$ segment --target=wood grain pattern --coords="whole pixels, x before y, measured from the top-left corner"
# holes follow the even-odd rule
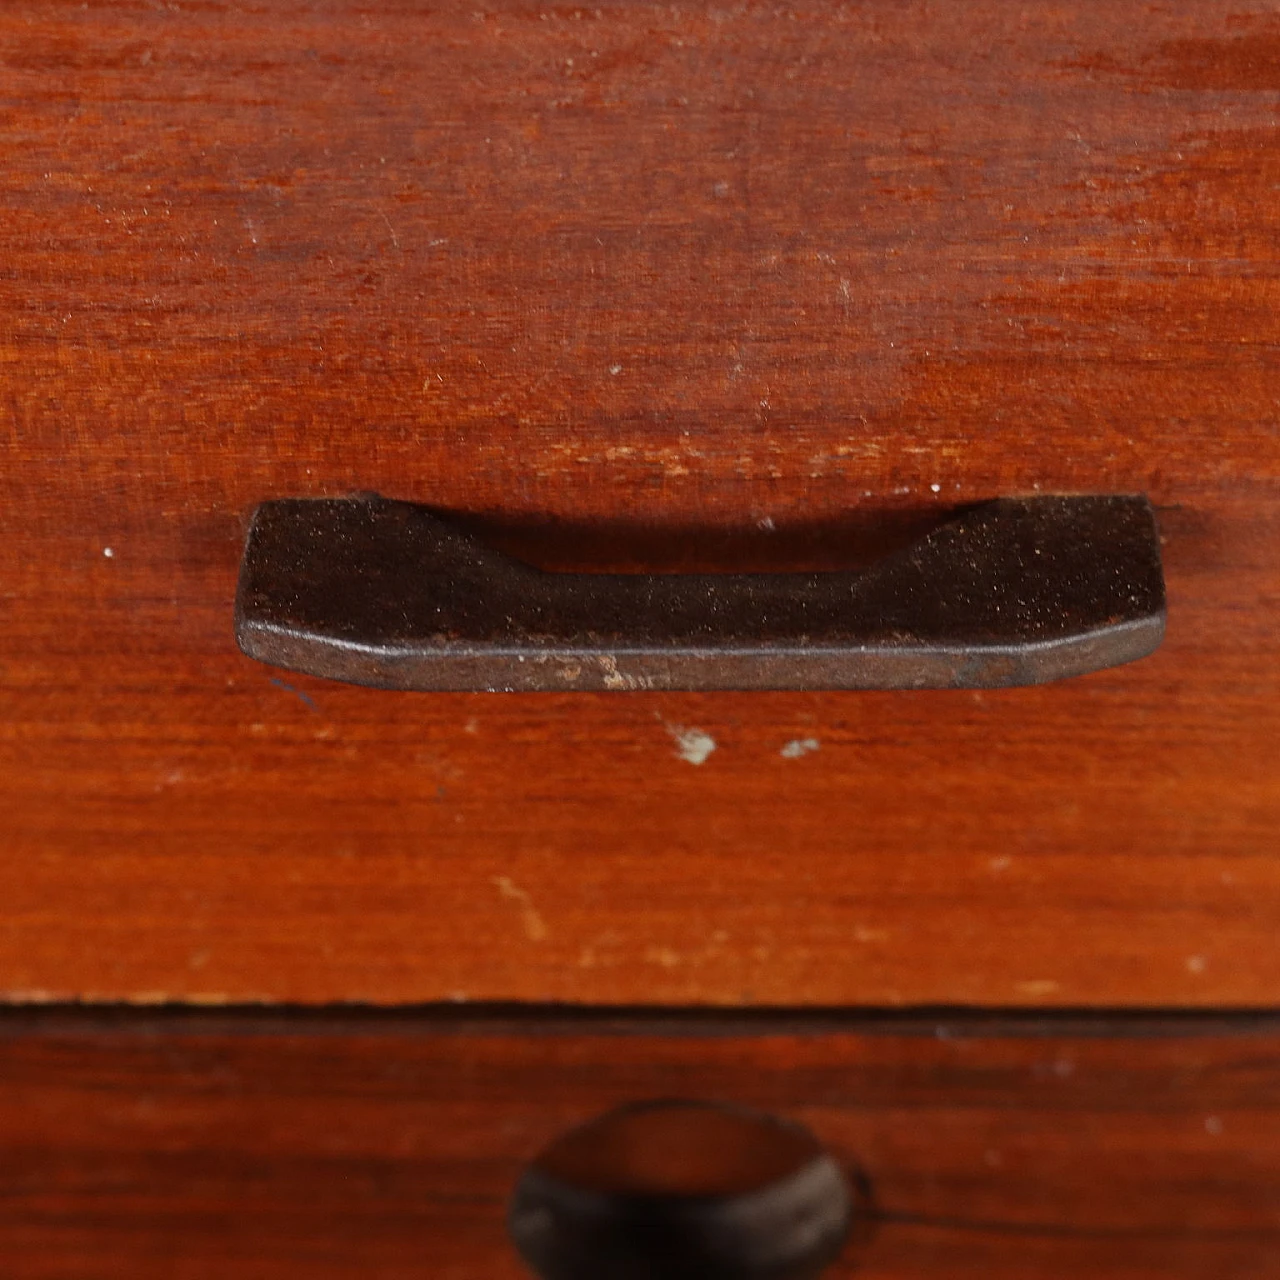
[[[0,425],[6,448],[0,483],[0,987],[11,999],[528,1000],[748,1003],[1273,1004],[1280,992],[1280,627],[1280,434],[1277,429],[1280,23],[1269,3],[1057,3],[540,6],[272,0],[263,3],[10,0],[0,11]],[[262,498],[374,490],[477,515],[571,563],[830,559],[843,543],[1001,493],[1148,491],[1162,512],[1170,586],[1169,638],[1151,661],[1057,687],[993,694],[437,697],[381,694],[280,677],[235,654],[230,603],[246,513]]]
[[[13,1280],[100,1277],[414,1277],[515,1279],[521,1272],[502,1232],[505,1202],[523,1165],[564,1128],[637,1097],[687,1096],[731,1099],[800,1119],[869,1184],[878,1223],[831,1279],[856,1273],[870,1280],[1104,1276],[1118,1280],[1259,1280],[1276,1276],[1280,1237],[1280,1043],[1275,1023],[1063,1024],[963,1021],[712,1024],[629,1021],[472,1020],[420,1015],[384,1019],[87,1019],[83,1014],[0,1023],[0,1247]]]

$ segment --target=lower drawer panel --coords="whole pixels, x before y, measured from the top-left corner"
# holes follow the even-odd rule
[[[563,1129],[628,1099],[676,1096],[727,1098],[790,1116],[808,1125],[871,1189],[874,1223],[832,1274],[872,1277],[1172,1277],[1202,1280],[1280,1275],[1280,1018],[733,1018],[418,1014],[320,1015],[9,1012],[0,1023],[0,1249],[6,1277],[338,1277],[514,1280],[523,1273],[504,1237],[504,1202],[523,1164]]]

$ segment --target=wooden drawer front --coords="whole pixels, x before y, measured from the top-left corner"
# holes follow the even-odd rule
[[[808,6],[563,8],[269,3],[246,7],[11,0],[0,9],[0,140],[8,162],[0,215],[0,410],[6,433],[0,549],[0,991],[13,999],[528,1000],[750,1003],[1271,1004],[1280,992],[1280,690],[1275,107],[1280,29],[1273,14],[1226,2]],[[673,565],[743,547],[762,558],[838,554],[843,533],[925,518],[998,493],[1149,492],[1164,525],[1170,598],[1168,641],[1149,661],[1058,686],[993,694],[449,697],[385,695],[287,678],[238,656],[230,609],[246,514],[262,498],[367,490],[478,514],[599,563],[646,539]]]
[[[421,1016],[351,1019],[10,1017],[0,1032],[0,1247],[14,1279],[119,1275],[169,1277],[511,1277],[523,1274],[504,1238],[503,1207],[524,1163],[562,1130],[618,1103],[649,1097],[710,1096],[764,1107],[807,1123],[842,1161],[861,1170],[873,1193],[877,1224],[831,1275],[867,1277],[1106,1277],[1214,1280],[1275,1277],[1280,1238],[1280,1044],[1274,1021],[1057,1024],[979,1021],[752,1024],[462,1021]]]

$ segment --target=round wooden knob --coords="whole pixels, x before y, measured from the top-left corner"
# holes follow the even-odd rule
[[[665,1101],[625,1106],[564,1135],[540,1155],[521,1178],[510,1207],[509,1230],[518,1251],[543,1280],[811,1280],[837,1257],[849,1232],[853,1209],[849,1188],[837,1164],[805,1129],[770,1116],[719,1104]]]

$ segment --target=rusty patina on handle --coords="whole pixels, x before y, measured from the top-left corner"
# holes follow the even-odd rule
[[[1143,496],[1085,496],[995,500],[967,511],[907,548],[859,572],[705,575],[630,575],[545,572],[503,554],[424,506],[377,498],[266,501],[255,512],[246,543],[236,604],[236,636],[245,654],[270,664],[347,682],[390,689],[450,691],[981,688],[1042,683],[1132,661],[1153,652],[1164,636],[1165,598],[1159,540],[1153,509]]]

